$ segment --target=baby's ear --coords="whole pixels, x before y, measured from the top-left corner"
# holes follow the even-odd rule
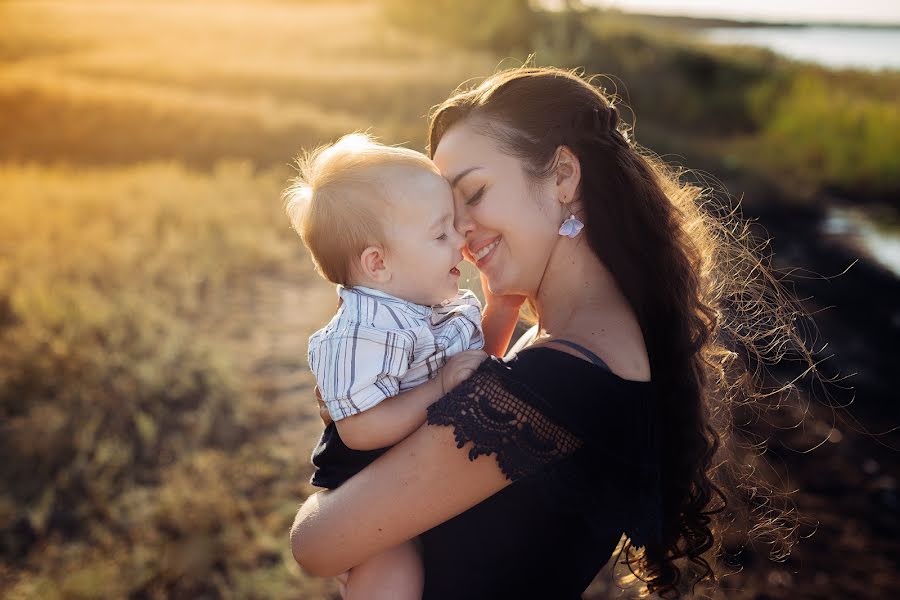
[[[374,245],[364,249],[360,256],[360,265],[363,275],[367,278],[379,283],[386,283],[390,278],[390,272],[386,265],[384,248],[380,246]]]

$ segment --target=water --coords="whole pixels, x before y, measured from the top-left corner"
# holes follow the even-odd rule
[[[759,46],[767,48],[793,59],[817,63],[834,68],[858,68],[874,70],[887,69],[900,70],[900,28],[884,28],[806,26],[802,27],[761,27],[743,28],[727,27],[706,29],[702,35],[712,43]]]
[[[844,240],[861,249],[900,278],[900,227],[886,225],[874,215],[868,214],[859,208],[836,206],[830,206],[820,228],[824,234]]]

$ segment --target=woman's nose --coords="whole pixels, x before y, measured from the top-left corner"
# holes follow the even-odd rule
[[[466,209],[457,209],[455,212],[453,225],[455,230],[461,237],[464,243],[467,236],[474,228],[474,224],[468,216]]]

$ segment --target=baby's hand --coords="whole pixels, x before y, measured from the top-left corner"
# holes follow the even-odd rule
[[[478,367],[488,356],[483,350],[468,350],[459,353],[450,358],[446,365],[438,373],[442,389],[442,393],[446,393],[473,374]]]

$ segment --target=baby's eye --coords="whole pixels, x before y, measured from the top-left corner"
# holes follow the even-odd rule
[[[447,239],[447,234],[445,233],[436,238],[438,240],[443,240]]]

